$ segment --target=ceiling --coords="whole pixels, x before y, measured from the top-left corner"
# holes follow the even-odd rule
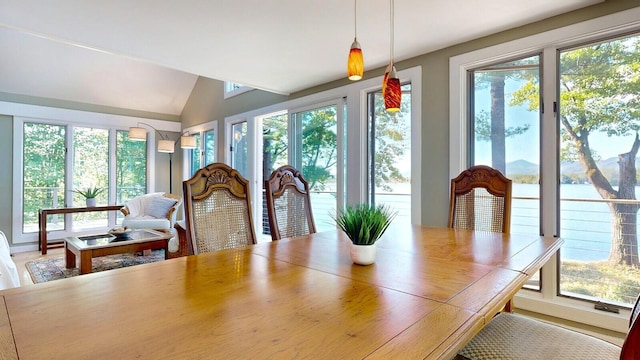
[[[354,36],[354,2],[347,0],[184,0],[180,1],[130,0],[91,1],[81,0],[0,0],[0,92],[49,98],[167,114],[180,115],[198,76],[240,83],[268,91],[287,94],[345,77],[347,52]],[[398,61],[597,3],[604,0],[490,0],[480,1],[458,0],[396,0],[395,5],[395,28],[394,57]],[[390,47],[390,8],[388,0],[362,0],[357,3],[357,36],[363,50],[366,70],[381,67],[388,63]]]

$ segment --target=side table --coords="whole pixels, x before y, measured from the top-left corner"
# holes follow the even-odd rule
[[[38,243],[43,255],[47,254],[47,248],[59,248],[64,246],[64,242],[55,244],[47,244],[47,234],[46,227],[48,215],[57,214],[77,213],[103,211],[116,211],[121,209],[124,205],[105,205],[107,206],[84,207],[58,208],[40,209],[39,216],[39,239]]]

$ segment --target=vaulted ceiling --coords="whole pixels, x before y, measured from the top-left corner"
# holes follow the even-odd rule
[[[175,115],[181,113],[198,76],[240,83],[276,93],[286,94],[345,77],[347,51],[354,37],[354,2],[347,0],[237,0],[203,1],[114,0],[98,2],[81,0],[0,0],[0,92],[41,97]],[[597,3],[603,0],[492,0],[480,1],[458,0],[395,0],[395,55],[398,61]],[[388,64],[390,43],[390,0],[360,0],[357,4],[357,35],[363,50],[367,70]]]

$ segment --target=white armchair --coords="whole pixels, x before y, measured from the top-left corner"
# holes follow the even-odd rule
[[[173,228],[176,221],[177,211],[182,202],[182,198],[176,195],[159,192],[155,193],[146,194],[130,199],[121,210],[125,216],[121,226],[133,229],[153,229],[164,230]]]
[[[4,289],[8,288],[19,287],[20,283],[19,274],[15,263],[11,257],[10,252],[8,241],[4,233],[0,230],[0,289]]]

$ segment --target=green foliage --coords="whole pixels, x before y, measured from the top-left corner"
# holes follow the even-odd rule
[[[81,195],[82,196],[86,199],[96,198],[97,196],[105,191],[105,189],[97,187],[89,187],[85,189],[77,189],[71,190],[74,192]]]
[[[335,105],[302,112],[294,114],[294,123],[301,128],[301,133],[297,134],[302,141],[301,158],[293,165],[299,167],[307,180],[312,191],[321,191],[326,189],[326,184],[335,180],[335,167],[338,159],[337,148],[337,119]],[[390,187],[384,184],[392,182],[403,182],[408,181],[400,172],[397,166],[398,160],[405,152],[409,145],[409,130],[406,118],[410,116],[410,106],[411,100],[410,85],[403,85],[403,99],[400,112],[392,115],[384,109],[381,93],[375,93],[375,132],[376,136],[375,155],[375,183],[386,191],[393,191]],[[275,168],[288,163],[288,153],[290,146],[288,142],[288,114],[282,114],[263,119],[263,176],[268,177]]]
[[[395,217],[397,213],[392,211],[388,206],[384,205],[359,204],[352,206],[347,206],[345,210],[341,211],[333,217],[337,225],[349,238],[354,245],[372,245],[381,237]]]

